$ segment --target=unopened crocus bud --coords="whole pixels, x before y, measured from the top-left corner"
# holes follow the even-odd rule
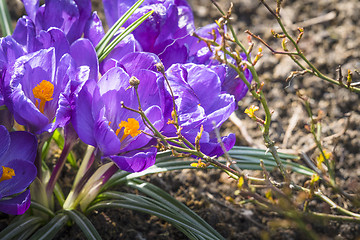
[[[140,84],[140,80],[134,76],[132,76],[129,80],[129,82],[132,87],[136,87]]]

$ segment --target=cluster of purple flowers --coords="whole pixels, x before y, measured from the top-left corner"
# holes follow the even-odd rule
[[[91,13],[91,0],[45,0],[44,6],[39,6],[38,1],[23,0],[28,16],[23,16],[18,22],[13,34],[0,39],[0,105],[4,104],[9,112],[1,111],[0,123],[11,129],[13,119],[31,133],[9,133],[1,126],[0,141],[8,142],[8,149],[0,149],[0,165],[13,169],[15,173],[14,181],[24,175],[18,188],[13,187],[8,190],[13,181],[0,179],[0,198],[23,191],[35,177],[36,169],[29,167],[23,175],[17,170],[20,164],[28,164],[33,161],[35,152],[27,148],[36,147],[36,142],[31,136],[53,131],[57,128],[72,125],[81,140],[87,144],[94,146],[102,153],[102,157],[111,159],[120,169],[131,172],[142,171],[155,163],[157,142],[139,114],[122,107],[123,103],[127,108],[138,109],[138,98],[140,99],[141,107],[147,117],[160,133],[168,137],[176,136],[176,130],[173,125],[166,123],[172,118],[173,100],[163,75],[157,71],[155,64],[162,62],[174,95],[179,124],[182,128],[182,135],[193,143],[202,125],[204,129],[200,142],[200,150],[210,156],[219,156],[224,153],[214,133],[236,108],[238,102],[247,92],[245,84],[237,77],[235,72],[213,59],[213,51],[204,43],[200,43],[191,34],[196,31],[199,36],[210,37],[210,33],[217,25],[210,25],[198,30],[195,29],[191,8],[185,0],[146,0],[126,22],[125,28],[149,10],[154,10],[153,14],[131,34],[126,37],[100,64],[94,48],[104,35],[104,29],[96,12]],[[133,0],[103,0],[107,22],[110,26],[136,2]],[[222,138],[225,147],[228,151],[235,143],[235,136],[231,134]],[[129,82],[134,76],[140,81],[136,92]],[[26,191],[12,199],[17,202],[29,192]],[[3,168],[3,176],[11,175],[11,171]],[[1,206],[8,200],[2,200],[0,204],[0,211],[4,211]],[[251,73],[245,72],[247,77],[251,82]],[[24,143],[25,139],[33,144]]]

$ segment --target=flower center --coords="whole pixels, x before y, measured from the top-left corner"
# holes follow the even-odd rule
[[[121,142],[128,136],[134,137],[141,133],[141,131],[137,129],[139,129],[139,122],[133,118],[128,118],[128,121],[121,121],[120,125],[119,123],[119,127],[116,131],[116,135],[118,135],[119,134],[121,129],[124,128],[124,132],[122,137],[120,140]]]
[[[11,168],[2,166],[3,169],[1,179],[0,177],[0,182],[2,182],[2,181],[11,179],[14,175],[15,177],[15,173],[13,169]]]
[[[33,88],[33,91],[34,97],[39,99],[40,101],[36,100],[36,105],[40,112],[43,113],[44,113],[45,103],[48,101],[52,100],[54,98],[52,98],[54,90],[54,86],[51,82],[44,80],[42,82]]]

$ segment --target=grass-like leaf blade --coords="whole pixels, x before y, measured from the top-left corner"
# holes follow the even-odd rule
[[[31,201],[31,203],[30,207],[40,211],[47,214],[52,217],[56,216],[55,215],[54,212],[42,205],[34,201]]]
[[[5,229],[0,232],[0,239],[4,240],[11,239],[15,238],[18,235],[20,235],[29,230],[33,229],[43,221],[43,219],[39,217],[32,216],[30,217],[22,218],[17,221],[15,221],[11,223]]]
[[[20,235],[18,235],[16,236],[16,240],[25,240],[29,239],[29,238],[36,230],[42,226],[42,223],[39,223],[35,225],[30,228],[29,228],[24,232]]]
[[[101,237],[93,225],[90,221],[85,215],[80,212],[76,210],[69,210],[64,212],[79,226],[79,227],[82,231],[88,240],[101,240]]]
[[[65,198],[62,190],[59,184],[57,183],[56,183],[54,188],[54,192],[55,196],[58,201],[60,206],[64,206],[63,205],[65,201]]]
[[[4,37],[12,34],[13,30],[11,23],[11,19],[9,13],[8,6],[7,8],[6,0],[0,0],[0,23],[2,35]]]
[[[138,0],[133,6],[126,11],[124,15],[121,16],[100,41],[95,48],[98,56],[100,56],[104,49],[108,44],[120,28],[129,18],[144,1],[145,0]]]
[[[190,169],[196,169],[189,165],[196,160],[186,160],[172,156],[170,151],[157,153],[157,159],[155,165],[141,172],[135,173],[129,173],[122,171],[120,171],[113,175],[103,187],[103,190],[109,189],[112,186],[125,183],[128,180],[151,174],[175,170]],[[256,149],[248,147],[242,147],[236,146],[231,150],[229,151],[229,155],[234,159],[240,169],[253,170],[263,170],[260,166],[260,159],[262,159],[267,170],[271,171],[277,168],[277,165],[271,154],[261,149]],[[298,163],[289,160],[287,159],[296,160],[300,158],[295,155],[279,153],[281,160],[285,167],[293,171],[305,175],[310,176],[315,173],[310,169]],[[226,160],[220,160],[221,163],[226,163]],[[210,165],[209,168],[213,168]]]
[[[194,224],[199,227],[201,226],[204,232],[208,231],[212,235],[218,239],[223,237],[215,230],[203,219],[185,205],[175,199],[169,194],[164,191],[158,187],[152,184],[142,181],[138,179],[134,179],[128,182],[128,186],[129,186],[138,190],[150,197],[158,201],[161,206],[166,206],[168,210],[174,213],[181,213],[182,216]]]
[[[59,213],[61,214],[54,215],[56,216],[49,221],[51,222],[49,222],[37,231],[31,236],[30,240],[49,240],[53,238],[58,232],[66,223],[68,220],[69,216],[63,213]]]
[[[137,20],[130,25],[122,32],[108,45],[104,48],[104,50],[99,53],[98,52],[98,57],[99,61],[101,61],[105,59],[105,58],[116,46],[122,40],[129,34],[133,31],[144,21],[153,13],[153,10],[152,10],[145,14]]]
[[[176,214],[170,211],[162,206],[153,202],[150,198],[143,196],[131,194],[118,193],[120,200],[105,200],[97,203],[89,207],[88,211],[91,211],[97,209],[113,207],[116,208],[124,208],[132,210],[139,211],[152,215],[156,216],[168,222],[173,224],[175,227],[180,226],[179,230],[186,234],[189,238],[193,239],[202,239],[197,237],[195,238],[191,238],[191,236],[202,236],[203,239],[218,239],[208,235],[208,232],[204,232],[191,222],[186,219],[181,215],[177,213]],[[188,234],[189,231],[193,232],[193,234]]]

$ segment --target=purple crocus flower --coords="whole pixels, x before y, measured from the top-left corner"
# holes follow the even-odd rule
[[[51,131],[60,126],[64,126],[69,120],[71,113],[64,110],[60,111],[59,106],[59,98],[64,95],[65,89],[68,89],[67,99],[71,102],[69,98],[71,90],[71,83],[70,79],[78,80],[83,82],[90,78],[96,80],[98,72],[98,64],[95,51],[91,43],[86,39],[79,39],[70,46],[64,41],[55,41],[51,36],[58,36],[54,39],[64,39],[62,31],[58,29],[52,29],[47,32],[42,32],[43,41],[44,45],[50,45],[51,47],[28,54],[16,59],[14,63],[10,65],[5,75],[3,85],[3,92],[6,106],[13,114],[15,119],[18,123],[27,127],[31,132],[39,134],[45,131]]]
[[[119,66],[118,62],[126,55],[135,52],[139,44],[137,42],[132,34],[130,34],[124,38],[109,54],[100,64],[100,73],[103,74],[111,68],[115,66]]]
[[[236,101],[237,102],[238,102],[247,94],[248,90],[247,86],[246,85],[243,81],[238,75],[236,71],[230,67],[224,64],[217,64],[219,65],[213,64],[215,65],[210,65],[209,68],[216,72],[220,77],[222,81],[221,87],[222,91],[230,94],[234,96]],[[244,73],[245,77],[249,83],[251,83],[253,78],[251,73],[249,69],[245,69],[243,73]],[[243,53],[239,55],[243,58],[241,59],[246,59],[246,55]]]
[[[190,7],[185,0],[145,0],[143,4],[138,8],[125,24],[126,27],[149,11],[154,10],[154,13],[139,26],[133,33],[135,37],[139,42],[142,48],[141,50],[158,54],[162,52],[166,46],[170,44],[175,39],[180,38],[185,36],[194,30],[193,15]],[[137,1],[133,0],[128,1],[116,0],[103,0],[105,14],[109,25],[111,26]]]
[[[134,31],[134,37],[141,47],[135,50],[155,53],[160,58],[166,70],[176,63],[189,63],[204,64],[210,67],[215,66],[214,69],[220,70],[219,74],[224,75],[221,88],[224,91],[234,96],[237,102],[244,97],[248,90],[246,86],[241,79],[237,77],[236,71],[228,67],[224,64],[220,64],[214,57],[215,46],[211,46],[211,51],[205,42],[199,42],[198,38],[191,35],[195,32],[200,37],[214,39],[212,32],[215,31],[217,43],[221,44],[221,37],[219,33],[217,24],[210,24],[195,31],[192,13],[189,5],[184,0],[149,0],[144,2],[131,18],[127,22],[129,25],[145,13],[154,9],[154,13],[142,24]],[[109,24],[111,25],[136,1],[121,1],[103,0],[105,13]],[[253,77],[247,68],[244,73],[250,83]],[[111,59],[116,59],[116,53],[113,53]],[[106,65],[111,67],[115,63],[111,63]],[[246,58],[242,55],[242,59]]]
[[[35,24],[36,33],[39,34],[42,29],[46,31],[53,27],[60,29],[65,33],[67,40],[71,43],[80,38],[84,32],[84,28],[87,22],[91,16],[91,1],[87,0],[65,0],[61,1],[57,0],[45,0],[45,4],[39,7],[39,0],[23,0],[24,5],[26,10],[28,14],[28,18],[32,20]]]
[[[5,74],[10,63],[13,63],[16,59],[24,54],[24,52],[20,45],[10,36],[3,38],[0,39],[0,108],[2,108],[5,104],[5,102],[3,94],[3,82]],[[13,116],[9,111],[7,108],[0,110],[0,125],[5,125],[7,129],[11,129],[13,125]]]
[[[33,163],[36,155],[37,147],[37,141],[34,135],[27,132],[8,132],[5,127],[0,125],[0,211],[8,214],[17,215],[23,214],[30,206],[30,191],[28,190],[24,191],[36,177],[36,168]],[[20,193],[20,194],[14,197],[10,196]]]
[[[217,73],[203,65],[190,64],[173,64],[166,72],[171,87],[174,92],[179,124],[182,128],[182,134],[190,141],[194,142],[201,126],[205,127],[200,142],[201,151],[210,156],[219,156],[224,153],[217,141],[214,130],[215,128],[219,128],[224,121],[228,118],[235,109],[235,100],[232,95],[222,92],[221,85],[223,81]],[[231,135],[221,138],[227,150],[231,149],[235,142],[235,134],[229,134]],[[167,126],[162,130],[166,136],[174,136],[173,127]]]
[[[176,39],[172,44],[166,47],[159,57],[164,63],[165,67],[169,67],[175,63],[189,63],[202,64],[206,65],[213,70],[216,71],[221,78],[222,83],[221,86],[221,90],[234,96],[237,102],[241,100],[247,93],[248,89],[244,82],[239,77],[236,71],[225,64],[222,64],[214,58],[215,47],[210,45],[211,51],[208,45],[202,41],[200,43],[198,39],[190,34],[184,37]],[[221,41],[221,37],[218,31],[218,26],[214,23],[196,30],[196,34],[201,37],[209,39],[214,39],[212,32],[215,32],[216,38],[219,45]],[[250,82],[252,81],[252,76],[249,69],[245,69],[244,73],[247,80]],[[186,47],[187,51],[186,56],[179,50],[180,46]],[[244,53],[240,54],[242,59],[246,59],[246,55]],[[234,63],[234,59],[228,58],[227,60]],[[180,54],[181,58],[175,58]]]
[[[91,16],[86,23],[84,31],[84,37],[89,39],[94,46],[96,46],[105,35],[104,29],[101,21],[99,17],[96,12],[93,12]]]
[[[145,114],[157,129],[161,129],[164,125],[163,110],[162,110],[165,105],[164,89],[162,81],[158,74],[148,69],[154,68],[152,61],[146,62],[149,58],[144,57],[132,58],[128,57],[133,60],[132,65],[124,60],[122,68],[118,67],[114,67],[105,73],[98,82],[91,80],[87,81],[79,93],[75,103],[75,109],[73,113],[72,123],[80,139],[86,143],[99,149],[104,158],[110,158],[120,169],[131,172],[136,172],[144,170],[154,164],[157,150],[154,146],[157,142],[150,136],[146,134],[153,134],[145,125],[140,115],[121,106],[122,101],[126,107],[137,110],[139,107],[135,90],[129,83],[130,76],[135,77],[141,81],[138,87],[138,91],[142,109]]]

